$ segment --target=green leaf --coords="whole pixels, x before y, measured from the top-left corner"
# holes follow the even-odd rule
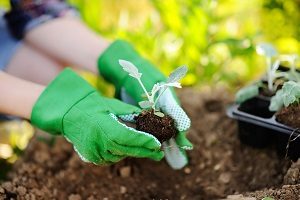
[[[276,55],[277,55],[277,51],[273,45],[268,43],[261,43],[256,46],[256,50],[259,55],[263,55],[267,57],[272,57]]]
[[[144,99],[147,99],[147,95],[144,93],[142,95],[141,93],[141,97]],[[150,93],[149,95],[151,95]]]
[[[300,74],[297,72],[291,71],[291,70],[287,72],[285,72],[285,73],[286,76],[284,77],[291,81],[299,82],[300,80]]]
[[[283,105],[286,107],[294,103],[299,101],[300,95],[300,83],[299,83],[292,81],[287,81],[289,82],[285,82],[281,90],[278,90],[275,96],[273,98],[272,96],[271,103],[269,109],[272,111],[276,111],[280,109]]]
[[[142,101],[138,103],[141,108],[145,109],[149,108],[154,104],[152,102],[148,101]]]
[[[161,84],[161,87],[165,86],[166,87],[171,87],[182,88],[181,84],[178,82],[172,82],[168,83],[165,83]]]
[[[150,94],[149,92],[149,94],[153,100],[156,94],[162,87],[160,84],[161,83],[157,83],[155,84],[154,85],[152,89]]]
[[[261,200],[274,200],[274,198],[270,197],[265,197]]]
[[[122,66],[123,70],[129,73],[129,75],[137,79],[140,79],[142,75],[142,73],[139,73],[138,68],[132,63],[128,61],[124,60],[121,60],[120,58],[119,63]]]
[[[258,95],[259,93],[259,89],[261,85],[261,82],[257,82],[259,83],[256,83],[252,85],[245,87],[239,90],[236,94],[236,98],[235,98],[237,103],[241,103]]]
[[[283,90],[278,90],[275,95],[276,96],[274,96],[271,98],[271,102],[269,108],[270,111],[277,111],[281,109],[283,105]]]
[[[172,72],[171,73],[169,76],[168,80],[167,78],[167,83],[170,83],[177,82],[186,75],[186,74],[188,70],[186,66],[181,66],[183,67],[180,67],[176,69]]]
[[[283,102],[285,107],[286,107],[291,104],[299,100],[300,96],[300,84],[293,81],[289,81],[285,83],[284,84],[282,88],[283,92]]]
[[[165,115],[161,112],[158,111],[154,112],[154,116],[155,115],[159,117],[164,117]]]

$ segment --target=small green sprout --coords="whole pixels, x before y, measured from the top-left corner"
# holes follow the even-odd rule
[[[290,105],[295,103],[299,103],[300,95],[300,83],[298,83],[293,81],[289,81],[284,83],[282,89],[278,90],[276,93],[276,95],[271,98],[271,102],[269,108],[270,111],[277,111],[283,107],[284,106],[286,107]]]
[[[271,44],[265,43],[261,43],[256,46],[256,50],[259,55],[263,55],[266,59],[267,71],[267,88],[271,93],[275,93],[277,89],[278,85],[277,80],[288,81],[300,82],[300,75],[296,69],[296,62],[299,56],[295,54],[285,55],[281,55],[277,56],[277,51]],[[258,95],[259,95],[259,89],[265,87],[261,80],[249,86],[243,88],[239,90],[236,94],[236,102],[241,103]],[[270,107],[272,111],[280,107],[278,97],[282,94],[280,91]],[[289,64],[290,70],[286,71],[282,71],[278,70],[281,62],[288,62]],[[278,57],[273,63],[272,60],[276,56]]]
[[[141,80],[142,73],[139,73],[138,68],[132,63],[128,61],[124,60],[119,60],[119,64],[122,66],[123,70],[129,73],[129,75],[136,79],[139,83],[143,90],[145,95],[147,98],[147,100],[139,102],[138,102],[141,108],[146,109],[151,108],[155,111],[154,114],[160,117],[164,116],[165,115],[155,108],[159,99],[166,90],[168,87],[172,87],[181,88],[181,84],[178,81],[186,75],[187,71],[187,67],[185,66],[180,67],[174,70],[170,75],[166,81],[166,82],[162,83],[158,83],[154,84],[151,90],[151,92],[148,92],[145,87]]]

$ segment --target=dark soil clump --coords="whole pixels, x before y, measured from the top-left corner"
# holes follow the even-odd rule
[[[281,123],[291,127],[294,128],[300,128],[300,106],[298,105],[291,105],[282,109],[277,113],[276,114],[276,120]]]
[[[155,115],[153,110],[149,111],[143,111],[140,115],[136,117],[136,128],[137,130],[146,132],[151,134],[154,136],[161,142],[167,141],[169,139],[175,136],[178,132],[175,126],[174,120],[169,116],[165,114],[164,115],[163,117],[162,117]]]
[[[245,194],[247,195],[245,196],[251,196],[256,198],[257,199],[261,199],[265,197],[271,197],[277,200],[299,200],[300,194],[300,158],[297,162],[293,163],[289,170],[287,172],[284,178],[284,185],[278,189],[266,189],[259,191]]]

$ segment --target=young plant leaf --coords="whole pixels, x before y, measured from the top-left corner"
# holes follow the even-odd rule
[[[150,93],[151,97],[153,95],[154,96],[161,88],[161,84],[160,83],[156,83],[153,87],[151,91],[151,95]]]
[[[142,101],[138,103],[141,108],[145,109],[149,108],[154,104],[152,102],[148,101]]]
[[[139,73],[138,68],[132,63],[128,61],[124,60],[121,60],[120,58],[119,63],[122,66],[123,70],[129,73],[129,75],[137,79],[140,79],[142,75],[142,73]]]
[[[299,73],[295,71],[289,70],[288,72],[284,72],[285,74],[285,78],[291,81],[300,82],[300,74]]]
[[[289,64],[291,68],[295,68],[295,65],[294,67],[296,60],[300,57],[296,54],[287,54],[285,55],[280,55],[279,58],[281,61],[287,61]]]
[[[168,78],[166,82],[168,83],[177,82],[186,75],[186,74],[188,70],[186,66],[181,66],[183,67],[180,67],[176,69],[172,72],[171,73]]]
[[[164,113],[157,111],[155,111],[154,114],[155,115],[162,118],[163,117],[165,116]]]
[[[285,82],[281,90],[277,91],[276,95],[273,98],[272,96],[271,103],[269,109],[272,111],[276,111],[280,109],[283,106],[287,107],[288,106],[294,103],[299,102],[300,94],[300,83],[299,83],[292,81],[287,81],[289,82]]]
[[[162,84],[162,86],[171,87],[182,88],[180,83],[178,82],[172,82],[168,83]]]
[[[263,55],[267,57],[272,57],[276,55],[277,55],[277,51],[273,45],[269,43],[261,43],[256,46],[256,51],[259,55]]]
[[[160,83],[156,83],[152,88],[152,89],[149,95],[150,97],[149,101],[151,102],[155,102],[154,101],[155,96],[157,93],[161,88],[161,84]]]
[[[275,96],[272,97],[271,100],[269,107],[269,110],[272,111],[276,112],[276,111],[280,110],[283,106],[283,90],[278,90],[275,95]]]
[[[274,198],[269,197],[265,197],[261,200],[274,200]]]
[[[141,97],[144,99],[147,99],[147,95],[144,93],[142,95],[141,93]]]
[[[300,84],[293,81],[287,81],[289,82],[285,82],[282,88],[283,92],[283,102],[285,107],[290,106],[288,105],[295,103],[293,102],[298,102],[298,101],[300,97]]]
[[[259,82],[252,85],[248,86],[247,86],[239,90],[236,94],[236,95],[235,99],[237,103],[241,103],[258,95],[259,93],[259,89],[261,85],[261,82]]]

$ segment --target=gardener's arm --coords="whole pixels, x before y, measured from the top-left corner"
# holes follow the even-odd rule
[[[0,72],[0,113],[3,113],[21,117],[28,119],[30,119],[31,112],[34,104],[44,89],[44,86],[43,86],[30,82],[17,78],[1,71]]]
[[[141,111],[138,108],[124,103],[115,99],[110,99],[102,96],[84,80],[70,69],[66,69],[57,76],[46,88],[42,86],[18,79],[0,71],[0,91],[1,95],[0,102],[0,112],[15,115],[29,119],[33,125],[47,132],[57,135],[61,135],[74,145],[74,149],[84,161],[102,164],[114,163],[128,156],[139,157],[145,157],[160,161],[164,155],[160,150],[161,146],[160,142],[148,133],[139,132],[120,123],[117,117],[123,117],[128,120],[132,118]]]
[[[25,37],[25,41],[30,45],[35,47],[45,53],[67,65],[74,66],[78,68],[86,69],[97,74],[97,60],[100,54],[109,46],[109,42],[104,39],[86,27],[78,18],[70,17],[62,17],[50,21],[33,29],[26,33]]]

